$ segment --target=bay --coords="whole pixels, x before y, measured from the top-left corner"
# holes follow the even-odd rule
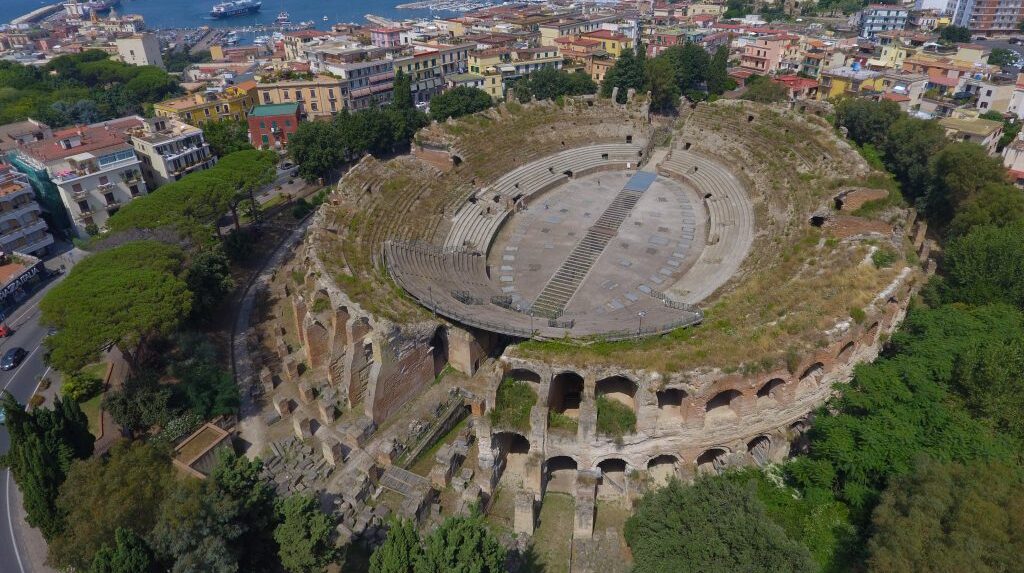
[[[338,22],[351,22],[365,24],[364,15],[371,14],[395,20],[417,18],[448,17],[455,13],[446,11],[396,9],[395,4],[410,0],[264,0],[261,11],[256,14],[216,20],[209,17],[210,8],[220,0],[123,0],[116,10],[123,14],[141,14],[150,28],[195,28],[204,25],[222,27],[237,27],[272,23],[281,10],[289,12],[291,22],[314,21],[318,29],[326,29],[332,24]],[[6,22],[52,2],[36,0],[0,0],[0,22]],[[323,21],[325,15],[329,20]]]

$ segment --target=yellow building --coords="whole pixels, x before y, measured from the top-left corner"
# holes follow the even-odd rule
[[[306,119],[334,115],[346,107],[349,82],[343,79],[325,75],[305,75],[296,74],[287,78],[260,77],[256,90],[259,105],[267,105],[293,103],[300,103],[300,112]],[[386,87],[392,87],[389,82]]]
[[[863,92],[882,91],[883,85],[883,74],[879,72],[850,67],[842,67],[822,71],[819,83],[818,100],[824,100],[842,96],[860,96]]]
[[[611,56],[616,58],[620,56],[623,51],[628,49],[632,49],[633,45],[632,39],[620,33],[602,29],[581,35],[584,38],[595,39],[601,42],[601,48]]]
[[[186,123],[197,126],[223,119],[245,120],[255,104],[254,92],[247,88],[256,86],[254,82],[247,82],[237,86],[230,86],[221,90],[209,90],[153,104],[155,116],[174,118]]]
[[[543,47],[518,49],[496,48],[472,52],[469,57],[469,73],[483,75],[483,84],[480,88],[496,99],[503,99],[506,86],[544,67],[562,68],[563,58],[554,47]]]

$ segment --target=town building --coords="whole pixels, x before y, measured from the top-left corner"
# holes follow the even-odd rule
[[[288,138],[296,132],[301,119],[301,109],[297,102],[256,106],[248,117],[249,137],[252,145],[261,149],[268,149],[281,150],[287,147]]]
[[[164,63],[161,55],[160,42],[156,35],[151,33],[140,33],[129,37],[116,39],[115,43],[119,60],[127,64],[138,66],[154,66],[164,69]]]
[[[790,51],[796,51],[798,36],[786,34],[778,34],[754,38],[744,46],[740,64],[740,68],[762,75],[771,74],[777,72]]]
[[[987,34],[1015,34],[1019,32],[1019,26],[1024,17],[1024,5],[1018,0],[949,0],[945,10],[952,15],[952,24],[970,29],[972,33]]]
[[[608,30],[603,29],[583,34],[582,38],[598,40],[600,43],[600,48],[613,57],[619,57],[623,51],[632,49],[633,45],[632,39],[623,34]]]
[[[851,66],[826,70],[821,73],[818,100],[824,100],[842,96],[856,96],[863,95],[867,92],[881,92],[883,74],[877,71],[862,69],[859,64],[855,63]]]
[[[257,85],[258,97],[258,106],[298,103],[299,114],[304,118],[311,119],[322,117],[329,117],[336,114],[346,107],[345,99],[348,95],[348,82],[336,77],[325,75],[304,74],[283,77],[261,76]]]
[[[154,104],[154,114],[161,117],[175,118],[190,125],[201,126],[208,122],[229,119],[240,121],[244,119],[255,104],[255,97],[253,93],[254,82],[245,82],[237,86],[211,87],[203,91]]]
[[[41,140],[51,136],[52,132],[51,127],[30,118],[24,121],[16,122],[0,126],[0,159],[8,152],[18,147],[32,142]]]
[[[405,45],[402,40],[403,33],[408,31],[408,28],[396,27],[385,27],[383,28],[375,28],[370,30],[371,44],[376,47],[385,48],[397,48]]]
[[[401,71],[411,78],[411,90],[415,104],[426,105],[433,96],[444,90],[446,76],[467,73],[470,48],[466,44],[448,45],[431,43],[426,45],[413,45],[411,55],[397,56],[392,60],[395,72]]]
[[[304,58],[310,65],[310,69],[315,78],[305,78],[309,85],[300,85],[294,82],[282,84],[266,78],[260,78],[260,104],[277,103],[286,103],[292,100],[279,90],[275,92],[273,88],[287,88],[293,91],[297,87],[317,90],[318,103],[315,107],[311,101],[303,110],[304,116],[309,117],[332,115],[344,109],[358,110],[391,102],[394,80],[395,62],[387,57],[387,50],[370,46],[362,46],[344,43],[332,43],[308,49],[304,52]],[[268,101],[267,91],[272,92]]]
[[[585,19],[581,18],[566,18],[556,21],[538,25],[538,30],[540,35],[539,42],[542,46],[554,46],[557,38],[568,36],[578,36],[601,29],[604,23],[613,22],[618,18],[614,15],[605,15]]]
[[[192,172],[211,168],[217,161],[204,138],[202,130],[173,118],[154,117],[146,120],[142,126],[130,130],[131,143],[142,163],[142,172],[148,186],[152,189],[179,179]]]
[[[54,240],[41,216],[42,210],[35,199],[34,192],[26,176],[5,163],[0,163],[0,252],[20,252],[38,256],[45,256]]]
[[[1003,122],[976,118],[956,118],[948,117],[940,120],[940,124],[946,131],[947,137],[957,141],[975,143],[984,147],[989,154],[995,154],[998,142],[1002,135],[1003,129]]]
[[[909,13],[908,9],[899,5],[881,4],[872,4],[863,9],[859,14],[858,23],[859,34],[861,38],[874,39],[877,33],[896,30],[903,30],[906,26]]]
[[[506,88],[516,81],[543,67],[562,68],[563,59],[556,48],[543,46],[536,48],[514,49],[499,48],[477,51],[470,54],[469,65],[470,73],[484,75],[484,84],[482,89],[496,99],[503,99]]]
[[[146,194],[148,190],[141,171],[141,164],[126,134],[129,130],[142,126],[143,120],[138,117],[128,117],[112,121],[55,131],[52,137],[25,145],[15,151],[11,157],[12,165],[27,174],[46,213],[51,215],[55,224],[67,228],[73,235],[84,238],[92,231],[101,230],[112,213],[133,199]]]

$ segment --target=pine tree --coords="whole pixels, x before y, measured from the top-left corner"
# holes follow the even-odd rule
[[[10,438],[10,449],[0,462],[10,470],[23,495],[28,522],[39,529],[48,540],[61,531],[64,525],[63,516],[56,506],[57,495],[73,460],[86,458],[92,454],[94,437],[89,433],[87,419],[76,402],[56,398],[53,409],[37,409],[27,413],[10,393],[4,391],[0,403],[6,414],[6,422]]]
[[[728,48],[725,46],[720,46],[715,52],[711,59],[707,73],[707,86],[709,93],[719,95],[728,90],[731,82],[727,72],[728,62]]]
[[[391,524],[386,541],[372,554],[370,562],[370,573],[415,573],[414,565],[422,556],[421,540],[412,522],[408,520],[398,520]]]
[[[115,534],[115,544],[113,548],[105,544],[97,553],[90,568],[88,573],[149,573],[155,570],[152,552],[144,540],[130,530],[118,527]]]

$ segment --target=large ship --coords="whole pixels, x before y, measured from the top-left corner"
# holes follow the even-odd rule
[[[256,0],[234,0],[217,4],[213,6],[210,14],[213,18],[225,18],[253,13],[259,11],[263,2]]]

